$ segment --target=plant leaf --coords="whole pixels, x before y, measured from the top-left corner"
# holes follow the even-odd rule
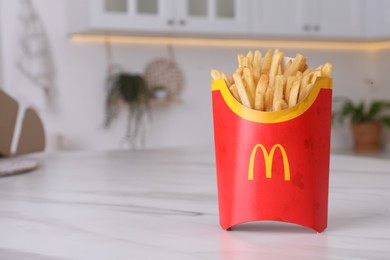
[[[386,117],[382,117],[380,121],[385,125],[385,126],[390,127],[390,117],[388,116],[384,116]]]
[[[366,119],[368,121],[375,121],[376,118],[379,113],[383,109],[384,105],[384,103],[380,101],[376,101],[372,102],[369,108]]]

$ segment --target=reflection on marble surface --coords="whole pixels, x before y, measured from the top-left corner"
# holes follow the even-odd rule
[[[85,153],[67,153],[49,156],[42,160],[43,166],[31,174],[0,178],[0,259],[32,260],[109,259],[284,259],[390,259],[390,161],[360,158],[338,155],[332,156],[331,165],[329,224],[325,232],[319,234],[297,225],[273,222],[257,222],[238,225],[231,231],[224,231],[219,227],[214,158],[212,149],[181,149],[152,150],[148,151],[125,151]]]

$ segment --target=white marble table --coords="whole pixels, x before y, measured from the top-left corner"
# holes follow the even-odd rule
[[[332,156],[330,191],[329,224],[325,232],[319,234],[297,225],[272,222],[259,222],[240,225],[229,231],[224,231],[219,227],[214,159],[212,149],[187,148],[149,151],[129,151],[81,153],[66,153],[57,155],[41,156],[43,165],[37,171],[27,174],[0,178],[0,260],[61,260],[78,259],[82,260],[155,259],[359,259],[390,259],[390,161],[338,155]]]

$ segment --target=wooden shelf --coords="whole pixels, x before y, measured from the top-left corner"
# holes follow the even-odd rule
[[[150,105],[155,106],[163,106],[175,104],[181,104],[182,102],[182,100],[177,98],[174,98],[158,99],[153,98],[149,100],[150,104]]]
[[[160,99],[156,98],[152,98],[150,99],[149,100],[149,104],[152,106],[163,106],[177,104],[181,104],[182,102],[182,100],[178,98],[168,98]],[[128,103],[122,99],[118,99],[114,104],[121,105],[125,105]]]

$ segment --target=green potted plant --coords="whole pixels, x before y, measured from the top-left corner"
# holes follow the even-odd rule
[[[339,98],[334,100],[341,103],[340,108],[334,111],[332,116],[333,120],[338,120],[339,122],[350,121],[354,140],[354,150],[358,152],[374,152],[379,151],[382,147],[382,126],[390,127],[390,116],[386,112],[390,111],[390,101],[384,101],[376,100],[369,102],[365,101],[355,102],[346,98]]]
[[[108,91],[106,101],[106,113],[105,126],[109,127],[112,122],[118,115],[120,106],[124,104],[128,107],[128,113],[127,128],[125,138],[129,143],[132,148],[136,147],[138,140],[143,146],[145,127],[145,117],[149,110],[149,103],[150,95],[148,87],[144,78],[140,75],[122,72],[118,72],[108,77]]]

